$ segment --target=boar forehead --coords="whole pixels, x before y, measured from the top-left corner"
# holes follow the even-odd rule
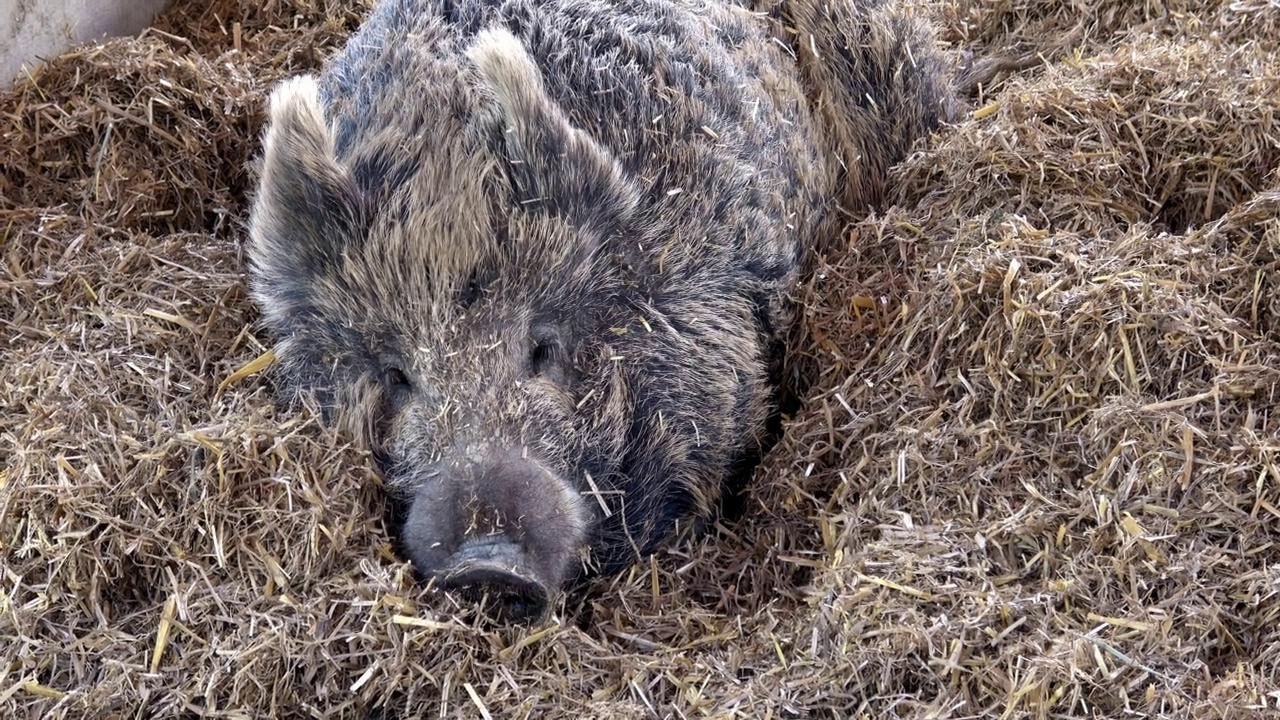
[[[324,315],[375,328],[386,325],[410,335],[438,342],[464,328],[471,333],[505,334],[535,318],[581,321],[594,313],[583,314],[583,306],[616,300],[628,251],[646,245],[655,225],[614,219],[607,228],[584,229],[551,206],[555,198],[537,198],[537,212],[513,202],[509,167],[494,149],[494,121],[486,116],[464,127],[456,117],[449,117],[440,134],[409,137],[390,129],[339,157],[359,189],[369,217],[364,232],[344,245],[340,263],[315,280],[316,295]],[[595,207],[608,200],[583,193],[579,201]],[[606,246],[624,238],[621,253]],[[556,147],[543,147],[540,152],[557,153]]]

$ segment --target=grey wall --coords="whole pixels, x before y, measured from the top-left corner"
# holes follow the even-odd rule
[[[52,58],[79,44],[105,36],[134,35],[150,24],[158,12],[168,4],[168,0],[0,0],[0,85],[7,86],[16,78],[39,65],[45,59]]]

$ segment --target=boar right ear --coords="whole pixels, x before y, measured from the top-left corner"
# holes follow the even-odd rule
[[[484,82],[496,99],[505,131],[504,140],[511,176],[516,183],[522,205],[537,202],[539,207],[563,216],[572,224],[591,235],[600,236],[614,231],[632,215],[638,203],[637,195],[612,154],[587,134],[574,126],[560,106],[546,94],[540,71],[519,40],[504,28],[491,28],[478,34],[468,51]]]
[[[250,258],[255,276],[255,292],[271,316],[294,309],[307,296],[306,289],[311,279],[337,271],[345,246],[354,239],[361,222],[359,194],[335,156],[332,134],[325,120],[315,77],[306,75],[283,82],[271,94],[259,189],[250,219]]]

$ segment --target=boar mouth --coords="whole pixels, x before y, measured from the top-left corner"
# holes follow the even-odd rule
[[[543,616],[549,607],[550,593],[546,586],[528,573],[518,548],[510,542],[474,542],[462,548],[454,559],[457,564],[440,577],[442,588],[458,595],[498,620],[525,623],[531,622]]]

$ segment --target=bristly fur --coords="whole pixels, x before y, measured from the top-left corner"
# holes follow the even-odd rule
[[[506,476],[558,483],[573,493],[523,491],[521,514],[549,518],[577,514],[549,542],[590,548],[589,567],[613,570],[663,543],[677,521],[713,513],[727,472],[744,456],[757,452],[775,400],[769,355],[791,321],[788,297],[809,251],[830,241],[836,201],[858,208],[879,200],[884,171],[948,112],[946,88],[927,35],[880,2],[779,2],[755,9],[728,2],[604,0],[385,0],[319,78],[296,78],[275,91],[251,230],[253,292],[280,344],[281,378],[290,393],[314,393],[328,414],[376,447],[391,485],[409,496],[431,497],[441,483],[467,483],[468,498],[497,508],[486,467],[526,463]],[[542,547],[539,555],[561,557],[566,547]]]
[[[776,20],[780,38],[791,44],[801,79],[819,121],[814,124],[841,170],[839,201],[852,211],[879,206],[883,200],[888,169],[906,155],[913,145],[943,122],[953,121],[956,111],[949,69],[935,47],[931,29],[890,0],[861,0],[838,2],[815,0],[761,0],[753,5]]]

